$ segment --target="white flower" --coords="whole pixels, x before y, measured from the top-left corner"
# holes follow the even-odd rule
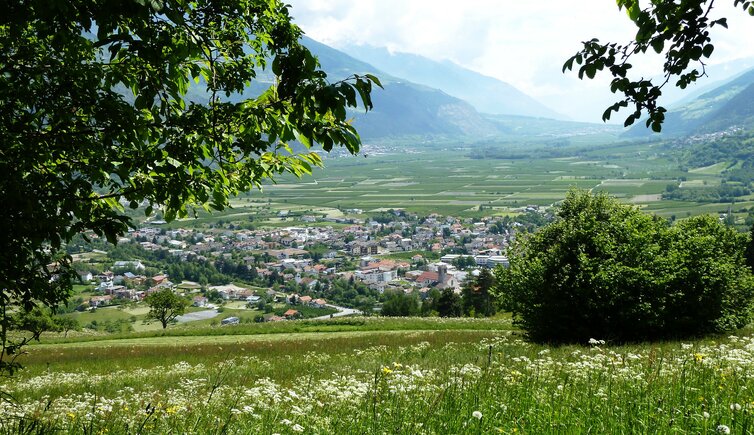
[[[298,424],[296,424],[292,426],[291,429],[296,432],[302,432],[304,431],[304,427]]]
[[[737,403],[734,403],[730,405],[731,412],[732,411],[739,411],[742,409],[741,405]]]
[[[728,434],[732,433],[731,432],[729,427],[725,425],[718,425],[716,429],[718,433],[727,435]]]
[[[605,345],[605,340],[599,340],[592,338],[590,338],[588,343],[593,346]]]
[[[475,419],[481,420],[482,416],[483,416],[481,412],[479,411],[475,411],[472,413],[472,417],[477,418]]]
[[[702,416],[704,419],[708,419],[710,418],[710,414],[708,412],[704,411],[702,414]]]

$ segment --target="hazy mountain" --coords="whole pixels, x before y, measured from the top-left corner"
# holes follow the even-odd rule
[[[342,49],[347,53],[395,76],[402,77],[417,83],[442,90],[448,94],[468,102],[479,111],[484,113],[517,115],[558,119],[567,119],[509,84],[464,68],[449,61],[438,62],[418,55],[397,52],[391,53],[387,49],[368,46],[352,46]]]
[[[667,113],[662,134],[670,136],[679,136],[720,131],[735,127],[750,129],[754,128],[754,68],[718,87]],[[651,134],[642,121],[625,133],[629,136],[646,136]]]
[[[323,69],[333,81],[342,79],[354,74],[373,73],[379,77],[385,89],[374,88],[372,94],[374,109],[366,114],[362,111],[354,111],[355,125],[363,138],[371,138],[394,137],[410,135],[479,136],[495,135],[499,132],[495,124],[484,118],[468,103],[431,87],[420,85],[384,72],[369,63],[364,62],[326,45],[305,37],[303,41],[304,45],[317,56]]]

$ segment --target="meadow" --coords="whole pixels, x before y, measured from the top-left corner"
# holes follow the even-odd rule
[[[16,401],[2,401],[0,428],[3,432],[120,433],[529,433],[749,433],[754,432],[754,338],[748,330],[733,336],[653,344],[612,345],[593,340],[590,345],[553,347],[528,343],[508,320],[442,319],[342,319],[321,322],[330,332],[275,332],[255,334],[239,327],[245,334],[221,336],[160,336],[102,341],[82,340],[32,346],[22,361],[27,367],[14,378],[3,380],[0,390],[10,393]],[[425,325],[425,329],[410,329],[414,323]],[[301,322],[311,328],[316,322]]]

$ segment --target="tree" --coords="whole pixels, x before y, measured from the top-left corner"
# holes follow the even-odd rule
[[[149,306],[150,310],[146,317],[147,320],[154,320],[159,321],[162,325],[164,330],[169,323],[173,321],[180,315],[184,314],[185,309],[188,305],[188,301],[177,295],[171,289],[166,289],[150,294],[145,300]]]
[[[658,104],[664,86],[677,78],[674,84],[682,89],[706,75],[705,62],[712,55],[714,48],[708,30],[718,25],[727,28],[727,18],[711,19],[709,16],[715,0],[687,0],[681,1],[653,0],[642,10],[638,0],[616,0],[618,7],[627,11],[629,17],[636,25],[638,30],[635,39],[624,44],[612,43],[602,43],[596,38],[583,42],[583,48],[564,63],[563,71],[570,70],[577,64],[579,78],[594,78],[597,72],[607,69],[613,77],[610,90],[614,93],[622,93],[623,97],[604,112],[603,121],[609,120],[613,112],[632,106],[633,112],[627,116],[624,125],[629,126],[641,118],[643,111],[649,115],[645,125],[660,133],[666,109]],[[650,49],[664,56],[663,75],[661,83],[653,83],[651,79],[642,78],[635,80],[627,77],[632,66],[629,62],[634,56],[645,54]],[[754,2],[747,0],[733,0],[734,5],[754,15]]]
[[[745,257],[747,266],[754,272],[754,224],[752,224],[749,232],[749,236],[747,242],[745,246]]]
[[[322,163],[313,146],[329,151],[337,144],[357,153],[361,140],[348,119],[347,107],[371,108],[370,90],[380,82],[370,74],[330,83],[315,57],[298,42],[303,32],[291,22],[288,6],[277,0],[207,0],[97,1],[30,0],[5,4],[0,19],[0,151],[0,199],[4,205],[0,223],[0,311],[7,313],[11,306],[28,311],[35,305],[55,306],[69,295],[74,274],[70,257],[60,250],[76,234],[91,232],[114,242],[132,224],[123,207],[137,208],[144,204],[148,216],[158,207],[166,220],[189,215],[196,207],[221,210],[230,205],[227,198],[260,185],[263,179],[286,172],[301,176]],[[303,145],[296,154],[288,144],[295,140]]]
[[[463,314],[470,316],[482,316],[486,317],[494,315],[496,311],[495,301],[490,292],[493,288],[495,279],[489,269],[483,268],[480,271],[478,276],[467,281],[462,288],[462,300]]]
[[[381,310],[381,314],[385,316],[398,317],[414,316],[418,315],[420,308],[418,298],[414,295],[406,294],[401,290],[396,291],[386,292],[386,297]]]
[[[626,341],[687,337],[706,333],[726,331],[743,326],[750,321],[754,283],[751,271],[744,263],[743,248],[746,236],[723,224],[715,216],[696,216],[670,225],[667,220],[645,214],[634,207],[622,204],[603,193],[595,195],[582,191],[570,191],[558,212],[557,220],[527,238],[518,241],[509,252],[510,267],[496,269],[496,290],[503,306],[513,312],[516,323],[524,328],[533,340],[549,342],[585,342],[591,338]]]
[[[72,330],[77,331],[81,329],[80,323],[75,318],[68,316],[57,316],[52,319],[56,329],[63,332],[66,339],[68,332]]]
[[[455,293],[452,288],[445,288],[438,297],[437,302],[437,312],[440,317],[460,317],[462,314],[462,308],[461,299],[458,294]]]

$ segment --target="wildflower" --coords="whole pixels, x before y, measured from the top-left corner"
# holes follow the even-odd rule
[[[710,418],[710,414],[708,412],[704,411],[702,414],[702,416],[704,419],[708,419]]]
[[[731,432],[729,427],[725,425],[718,425],[716,429],[718,433],[727,435],[728,434],[732,433]]]
[[[592,338],[590,338],[588,343],[592,346],[596,346],[603,345],[605,344],[605,340],[599,340]]]
[[[700,362],[702,362],[705,356],[704,354],[699,353],[695,353],[694,356],[695,361],[699,363]]]
[[[389,367],[383,367],[382,370],[383,375],[387,375],[393,372]]]
[[[472,417],[477,418],[475,419],[481,420],[483,415],[482,414],[481,412],[477,410],[472,413]]]
[[[737,403],[734,403],[730,405],[731,412],[732,411],[739,411],[743,408],[742,407],[741,405]]]
[[[295,432],[302,432],[304,431],[304,427],[298,424],[296,424],[291,427],[291,429]]]

